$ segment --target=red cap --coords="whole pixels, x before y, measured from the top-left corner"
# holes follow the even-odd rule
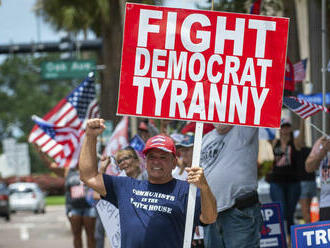
[[[159,149],[163,151],[171,153],[174,155],[176,155],[176,151],[174,141],[169,137],[165,135],[160,135],[162,134],[149,138],[147,141],[144,149],[143,152],[146,155],[148,151],[155,148],[155,149]]]
[[[191,122],[189,123],[184,127],[183,128],[181,131],[182,134],[187,134],[189,132],[193,132],[193,133],[195,132],[196,122]],[[213,130],[214,128],[213,124],[208,123],[204,123],[203,126],[203,135],[204,135]]]

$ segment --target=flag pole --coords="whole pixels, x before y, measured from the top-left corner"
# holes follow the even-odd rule
[[[194,216],[197,187],[195,185],[191,184],[189,186],[188,202],[187,207],[186,221],[185,225],[184,240],[183,248],[190,248],[191,244],[193,229]],[[199,167],[202,142],[203,130],[203,123],[201,122],[196,122],[195,135],[194,139],[193,154],[192,163],[192,167]]]
[[[314,124],[310,123],[308,124],[314,128],[323,135],[327,137],[328,138],[330,138],[330,136],[316,126]]]
[[[325,133],[326,132],[322,130],[310,122],[308,124],[306,121],[306,123],[314,128],[319,132],[328,138],[330,138],[330,136],[329,135]],[[300,116],[290,109],[290,111],[294,112],[295,114],[301,118]],[[324,110],[323,112],[325,113]]]
[[[325,98],[326,92],[326,57],[327,59],[326,52],[326,33],[327,35],[326,28],[326,0],[322,0],[322,29],[321,27],[322,33],[322,89],[323,103],[323,107],[327,106],[326,105],[326,96]],[[322,129],[324,133],[326,130],[326,116],[324,111],[322,114]]]

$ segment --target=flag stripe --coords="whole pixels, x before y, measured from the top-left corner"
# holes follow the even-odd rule
[[[37,141],[36,139],[36,143],[40,146],[44,146],[51,140],[53,140],[47,135],[42,135],[44,136],[40,136],[40,137]]]
[[[49,155],[50,157],[51,155],[49,154],[55,154],[56,152],[56,150],[53,150],[57,148],[55,147],[59,145],[54,141],[53,140],[50,144],[50,147],[42,147],[41,151],[42,149],[42,153],[43,152]],[[61,146],[59,149],[58,147],[58,150],[62,150]]]
[[[43,117],[43,119],[49,122],[54,122],[63,114],[61,114],[64,110],[65,112],[67,108],[71,106],[65,106],[67,102],[65,99],[62,99],[52,110]]]
[[[36,141],[37,140],[42,136],[44,135],[44,132],[40,129],[37,128],[34,132],[30,134],[28,141],[31,143],[35,143]]]
[[[56,142],[52,139],[49,137],[48,141],[43,144],[40,144],[40,145],[46,153],[53,147],[54,147],[55,144],[56,146]]]
[[[308,106],[305,105],[302,109],[298,110],[296,110],[296,112],[302,114],[302,115],[306,113],[309,113],[313,108],[312,107],[307,105]]]
[[[91,105],[91,110],[88,117],[91,118],[94,116],[96,116],[98,113],[98,106],[97,105],[93,105],[92,107]]]
[[[49,155],[51,156],[52,153],[53,155],[53,157],[58,159],[62,159],[64,151],[63,153],[63,149],[64,149],[62,145],[58,144],[57,143],[56,151],[55,149],[50,152]]]
[[[72,119],[76,117],[77,114],[75,110],[71,105],[62,115],[58,116],[58,119],[55,121],[54,122],[55,125],[60,125],[58,126],[64,125],[71,121]]]

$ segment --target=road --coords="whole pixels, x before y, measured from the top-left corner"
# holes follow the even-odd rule
[[[10,222],[6,222],[4,218],[0,218],[0,248],[18,248],[16,247],[33,248],[43,247],[50,248],[54,248],[63,247],[61,248],[73,247],[70,225],[65,215],[64,206],[47,206],[45,214],[35,214],[31,212],[19,212],[12,214]],[[105,248],[109,248],[108,241],[105,239]],[[86,240],[84,236],[83,241],[86,248]]]

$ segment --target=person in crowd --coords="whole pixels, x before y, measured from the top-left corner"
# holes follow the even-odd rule
[[[327,137],[322,137],[317,140],[313,146],[311,153],[308,156],[306,160],[305,167],[307,172],[313,172],[318,169],[320,169],[321,186],[320,199],[320,210],[319,215],[321,220],[319,221],[330,220],[330,140],[329,136]]]
[[[172,176],[177,179],[183,180],[187,180],[188,174],[185,169],[185,168],[189,167],[188,168],[192,166],[193,149],[194,141],[194,134],[192,133],[187,133],[187,134],[183,136],[181,140],[176,144],[177,153],[180,158],[181,164],[176,166],[176,167],[172,172]],[[194,248],[204,248],[203,233],[203,227],[201,226],[197,226],[195,230],[191,247]]]
[[[141,137],[144,142],[144,143],[151,137],[158,134],[159,132],[159,131],[156,127],[154,121],[150,119],[143,119],[143,120],[139,122],[138,129],[138,133],[140,137]]]
[[[301,192],[299,202],[301,209],[302,215],[305,223],[309,223],[311,222],[310,215],[310,207],[313,197],[315,197],[317,192],[317,190],[315,178],[315,172],[307,173],[305,167],[305,162],[311,150],[311,148],[307,147],[302,147],[300,151],[299,150],[299,154],[298,158],[299,158],[297,165],[298,165],[298,170],[297,174],[300,181]]]
[[[86,233],[87,239],[87,248],[95,248],[95,240],[94,235],[96,215],[96,209],[87,202],[86,196],[87,190],[87,186],[82,184],[80,180],[79,171],[78,169],[66,168],[61,168],[37,147],[37,149],[42,159],[55,174],[65,178],[65,200],[66,214],[70,222],[71,226],[71,231],[73,235],[73,248],[83,248],[82,237],[82,231],[84,227]]]
[[[176,147],[178,158],[178,162],[176,167],[172,172],[172,176],[177,179],[184,180],[188,179],[187,178],[187,173],[185,169],[187,167],[191,167],[192,163],[193,147],[194,141],[194,137],[193,133],[189,133],[187,134],[182,136],[178,142],[176,143]]]
[[[141,163],[139,158],[135,150],[130,146],[128,146],[123,149],[118,151],[115,155],[115,159],[120,169],[120,170],[125,171],[125,174],[129,177],[131,177],[140,180],[147,180],[147,175],[146,171],[142,171],[140,163]]]
[[[141,121],[139,124],[138,129],[138,133],[140,137],[141,137],[144,142],[146,142],[151,136],[151,134],[148,127],[148,123],[144,121]]]
[[[82,232],[83,228],[85,229],[87,238],[87,244],[88,248],[95,248],[95,236],[94,238],[96,215],[96,209],[87,202],[86,198],[86,194],[88,189],[86,185],[81,182],[78,168],[69,169],[69,170],[65,178],[65,186],[67,194],[67,201],[70,201],[71,208],[68,214],[70,220],[72,232],[74,236],[74,247],[78,248],[82,247]]]
[[[86,131],[80,155],[80,173],[82,181],[99,193],[103,198],[118,207],[120,215],[121,229],[121,247],[142,247],[146,248],[157,247],[182,247],[184,233],[186,210],[188,198],[189,183],[195,184],[198,188],[194,216],[195,224],[200,222],[206,224],[213,223],[216,219],[217,215],[216,210],[216,202],[204,176],[203,168],[187,168],[188,176],[187,182],[179,180],[173,179],[171,172],[176,167],[176,155],[175,146],[173,140],[167,136],[163,135],[158,135],[153,137],[148,140],[143,151],[146,156],[146,166],[148,174],[148,181],[144,180],[138,180],[127,177],[116,177],[98,173],[96,162],[96,148],[97,136],[101,134],[105,128],[103,119],[92,119],[87,121]]]
[[[224,247],[229,248],[251,248],[260,246],[260,233],[263,222],[262,218],[260,205],[257,192],[257,168],[258,146],[258,129],[249,127],[216,124],[214,129],[205,135],[202,140],[201,161],[201,165],[204,169],[206,178],[216,198],[218,215],[216,223],[209,225],[204,228],[204,239],[205,247],[210,248],[216,247],[220,248]]]
[[[266,181],[270,183],[270,195],[273,202],[280,202],[282,206],[284,215],[286,222],[288,242],[290,242],[290,226],[294,224],[294,215],[297,204],[299,200],[301,190],[300,183],[297,171],[297,164],[299,160],[299,152],[304,145],[304,123],[301,118],[300,124],[299,135],[294,139],[291,121],[283,117],[281,121],[279,139],[275,139],[272,144],[274,156],[274,160],[271,172],[266,177]]]

